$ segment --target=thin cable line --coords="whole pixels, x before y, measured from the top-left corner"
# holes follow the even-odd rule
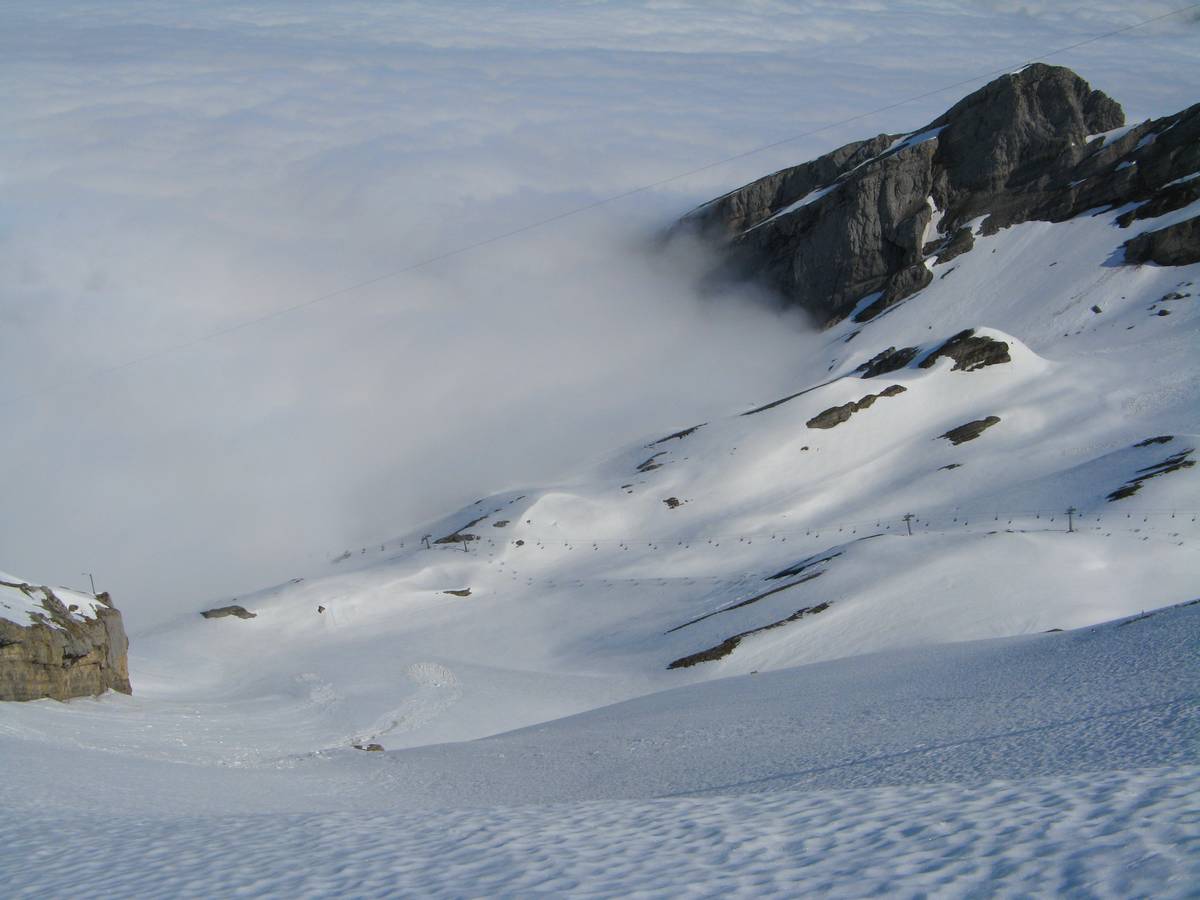
[[[154,350],[140,356],[29,392],[0,400],[0,408],[120,372],[159,358],[194,347],[329,301],[431,265],[546,226],[704,172],[849,124],[886,112],[914,102],[1042,60],[1200,8],[1199,2],[1060,47],[1030,58],[1017,67],[1010,65],[979,74],[802,132],[632,188],[425,258],[388,272],[288,306]]]

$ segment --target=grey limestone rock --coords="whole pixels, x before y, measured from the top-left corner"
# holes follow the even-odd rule
[[[822,325],[850,316],[865,323],[925,287],[932,279],[929,262],[944,263],[970,250],[975,240],[970,224],[981,217],[980,234],[1030,220],[1062,221],[1085,212],[1139,203],[1148,218],[1181,206],[1195,189],[1177,182],[1200,169],[1200,104],[1166,118],[1144,122],[1115,137],[1089,137],[1113,131],[1125,122],[1120,106],[1067,68],[1036,64],[997,79],[959,102],[944,114],[901,140],[888,134],[849,144],[816,160],[768,175],[692,211],[670,233],[692,232],[719,243],[723,251],[712,275],[716,279],[755,279],[773,290],[784,305],[804,308]],[[1135,245],[1129,259],[1188,260],[1195,249],[1194,231],[1175,226],[1173,232]],[[936,208],[940,212],[935,235],[927,234]]]
[[[47,698],[63,701],[74,697],[100,695],[109,689],[132,694],[127,661],[128,642],[121,615],[105,592],[96,596],[100,604],[93,617],[69,609],[51,588],[47,586],[5,582],[6,586],[20,590],[44,611],[30,613],[30,623],[23,623],[0,618],[0,700],[23,701]]]

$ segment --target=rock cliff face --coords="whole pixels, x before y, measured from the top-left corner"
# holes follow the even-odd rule
[[[103,592],[95,597],[27,583],[0,574],[0,700],[68,699],[74,697],[101,694],[110,689],[131,694],[127,658],[128,643],[120,613]]]
[[[773,289],[786,304],[805,308],[821,323],[830,324],[853,314],[857,321],[867,321],[931,282],[935,266],[971,249],[973,231],[984,234],[1028,220],[1061,221],[1092,209],[1109,209],[1136,202],[1146,215],[1158,216],[1200,199],[1200,179],[1185,181],[1200,168],[1200,104],[1168,118],[1144,122],[1120,134],[1088,138],[1118,129],[1125,120],[1120,106],[1066,68],[1036,64],[1000,78],[960,101],[943,115],[909,135],[884,135],[850,144],[816,160],[769,175],[694,210],[675,227],[722,243],[721,277],[757,279]],[[1152,261],[1166,264],[1192,258],[1200,228],[1177,226],[1160,241],[1132,243],[1128,263]],[[1139,217],[1136,210],[1121,219],[1124,227]]]

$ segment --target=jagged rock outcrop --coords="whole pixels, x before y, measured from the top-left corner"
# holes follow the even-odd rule
[[[896,371],[909,365],[920,351],[920,347],[905,347],[898,349],[893,346],[879,353],[867,362],[859,366],[856,371],[863,378],[870,378]]]
[[[13,618],[0,617],[0,700],[23,701],[47,698],[59,700],[102,694],[109,689],[132,694],[127,661],[128,641],[120,614],[105,592],[95,596],[95,603],[85,606],[64,602],[53,588],[4,579],[0,584],[9,596],[23,602],[4,604],[0,612]]]
[[[1118,129],[1125,121],[1121,106],[1066,68],[1036,64],[997,79],[959,102],[941,116],[908,136],[883,135],[851,144],[811,162],[769,175],[698,208],[683,218],[672,232],[690,231],[720,242],[725,250],[718,273],[723,278],[755,278],[774,290],[785,304],[807,309],[821,323],[830,324],[853,314],[856,321],[867,321],[929,284],[933,267],[970,250],[975,240],[970,224],[982,216],[981,235],[1028,220],[1061,221],[1086,211],[1143,202],[1148,216],[1180,207],[1193,190],[1177,182],[1200,169],[1200,104],[1164,119],[1144,122],[1112,138],[1089,137]],[[1177,248],[1194,246],[1192,232],[1173,226],[1175,232],[1134,245],[1129,259],[1187,259]]]
[[[992,415],[983,419],[975,420],[954,428],[938,437],[950,440],[953,446],[976,439],[987,429],[999,423],[1001,420],[998,416]]]
[[[989,366],[1011,362],[1008,343],[982,335],[976,335],[974,329],[966,329],[953,336],[926,356],[918,365],[922,368],[930,368],[942,357],[951,358],[953,362],[952,371],[959,370],[969,372]]]
[[[855,413],[871,407],[877,399],[884,397],[893,397],[906,391],[905,387],[893,384],[877,394],[868,394],[859,400],[824,410],[806,422],[807,427],[817,429],[830,429],[849,420],[851,416]]]

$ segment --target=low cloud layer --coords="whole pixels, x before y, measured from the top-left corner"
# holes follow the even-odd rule
[[[973,87],[955,88],[623,200],[174,353],[161,350],[550,216],[1164,12],[1168,4],[941,3],[754,3],[732,12],[717,3],[530,4],[226,3],[116,3],[8,3],[0,13],[0,57],[9,94],[0,115],[0,343],[5,362],[0,448],[8,513],[0,523],[0,564],[28,577],[80,585],[84,569],[116,593],[137,627],[230,593],[266,584],[343,547],[391,536],[495,489],[550,480],[632,439],[743,408],[788,387],[789,362],[817,341],[796,317],[782,317],[746,294],[704,299],[693,288],[700,265],[685,248],[666,258],[647,252],[652,234],[682,211],[743,181],[865,134],[917,127]],[[1166,114],[1193,102],[1200,69],[1194,25],[1184,20],[1147,28],[1056,57],[1122,101],[1132,117]],[[150,355],[155,358],[99,377],[90,374]]]

